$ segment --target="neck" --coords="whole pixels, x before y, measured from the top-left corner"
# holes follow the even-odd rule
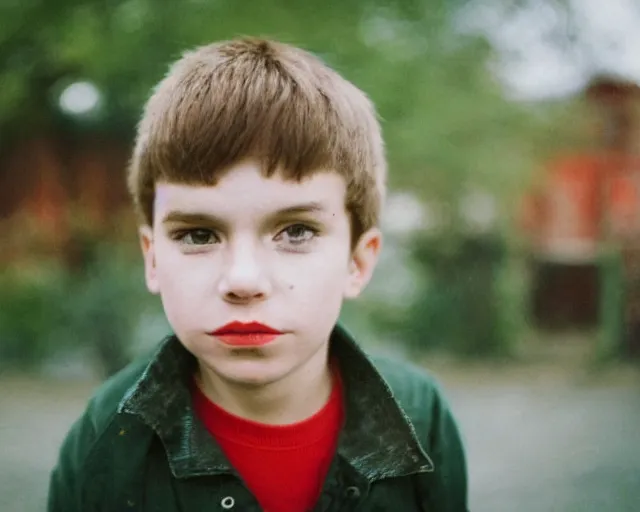
[[[200,363],[197,377],[198,385],[206,396],[220,407],[230,413],[245,419],[264,424],[277,425],[285,425],[299,422],[312,416],[325,405],[330,395],[332,386],[332,379],[327,350],[321,350],[308,361],[279,380],[260,385],[249,385],[228,380]]]

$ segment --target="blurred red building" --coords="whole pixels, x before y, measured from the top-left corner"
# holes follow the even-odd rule
[[[118,228],[117,223],[121,215],[125,217],[130,214],[125,184],[125,170],[129,154],[129,147],[119,139],[87,134],[77,137],[63,134],[45,135],[18,137],[4,143],[0,149],[0,238],[2,242],[0,266],[19,265],[49,258],[61,258],[73,266],[77,253],[78,240],[84,236],[98,238],[111,235]]]
[[[620,250],[624,264],[623,275],[630,291],[634,288],[640,264],[640,88],[637,84],[611,77],[600,77],[590,83],[584,93],[589,108],[594,115],[597,127],[595,144],[589,151],[559,156],[544,169],[538,186],[524,198],[524,224],[528,238],[534,267],[533,306],[534,317],[539,324],[556,326],[561,325],[596,325],[601,307],[600,300],[602,279],[599,262],[604,249]],[[632,303],[632,293],[627,293],[626,309],[630,312],[638,310]]]

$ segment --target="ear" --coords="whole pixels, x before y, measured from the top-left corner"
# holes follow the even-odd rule
[[[145,274],[145,279],[148,290],[153,294],[158,294],[160,290],[157,277],[156,266],[155,249],[152,228],[147,225],[140,227],[139,232],[140,243],[143,255]]]
[[[348,277],[344,293],[346,298],[354,298],[360,295],[370,281],[377,263],[382,246],[382,232],[377,228],[372,228],[363,234],[352,252]]]

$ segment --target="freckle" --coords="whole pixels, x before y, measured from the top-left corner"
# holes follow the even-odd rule
[[[294,289],[294,285],[292,283],[290,286],[289,284],[289,289],[293,290]]]

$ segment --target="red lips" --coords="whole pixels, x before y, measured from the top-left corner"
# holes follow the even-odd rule
[[[208,333],[221,341],[227,345],[239,347],[253,347],[266,345],[284,333],[268,326],[257,322],[244,323],[235,321],[221,327],[215,331]]]

